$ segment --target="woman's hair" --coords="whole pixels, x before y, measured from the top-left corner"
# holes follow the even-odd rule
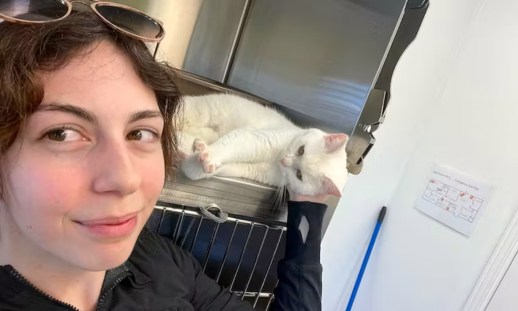
[[[175,76],[173,68],[167,64],[156,62],[143,41],[133,39],[118,32],[107,25],[93,13],[77,12],[61,21],[42,24],[24,24],[5,22],[0,22],[0,158],[10,148],[20,132],[29,116],[34,113],[42,101],[44,93],[43,83],[40,76],[41,73],[55,71],[67,65],[71,60],[90,51],[88,47],[103,40],[108,40],[116,45],[120,51],[129,57],[136,72],[143,82],[154,91],[158,105],[164,119],[164,130],[161,140],[167,177],[171,174],[174,162],[178,154],[175,131],[178,112],[180,108],[180,95],[175,83]]]

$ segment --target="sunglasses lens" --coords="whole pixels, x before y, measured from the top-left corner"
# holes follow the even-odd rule
[[[26,21],[52,21],[64,17],[68,11],[68,7],[65,1],[55,0],[0,0],[0,14],[13,18]]]
[[[154,39],[160,37],[162,33],[162,27],[155,21],[145,15],[121,7],[106,5],[97,5],[95,8],[100,15],[115,26],[139,36],[150,39]]]

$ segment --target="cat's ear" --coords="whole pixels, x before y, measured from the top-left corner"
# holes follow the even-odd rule
[[[342,191],[337,186],[330,178],[326,177],[324,177],[324,179],[323,186],[324,184],[324,189],[328,195],[332,195],[337,197],[341,197],[342,195]]]
[[[325,144],[325,148],[327,153],[332,153],[341,148],[345,148],[345,144],[346,144],[348,140],[348,136],[345,134],[329,134],[324,136]]]

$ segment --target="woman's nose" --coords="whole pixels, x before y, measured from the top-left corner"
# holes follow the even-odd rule
[[[107,144],[107,146],[103,146],[96,155],[96,159],[92,162],[94,166],[93,170],[97,171],[94,180],[93,187],[96,192],[116,192],[122,195],[128,195],[137,191],[141,184],[141,177],[132,160],[132,156],[129,150],[125,146],[123,142],[119,144]]]

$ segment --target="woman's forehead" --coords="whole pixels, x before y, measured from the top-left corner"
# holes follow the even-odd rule
[[[51,75],[51,76],[67,74],[77,79],[83,79],[87,80],[101,78],[117,77],[125,74],[128,69],[131,69],[131,61],[116,45],[109,41],[105,40],[88,46],[77,53],[66,66],[61,69],[46,74],[43,76]]]
[[[146,86],[136,73],[129,58],[115,46],[106,40],[91,47],[85,52],[81,53],[64,67],[56,71],[43,74],[42,78],[44,86],[44,97],[42,105],[58,102],[68,104],[103,113],[109,111],[122,113],[128,111],[158,108],[154,92]]]

